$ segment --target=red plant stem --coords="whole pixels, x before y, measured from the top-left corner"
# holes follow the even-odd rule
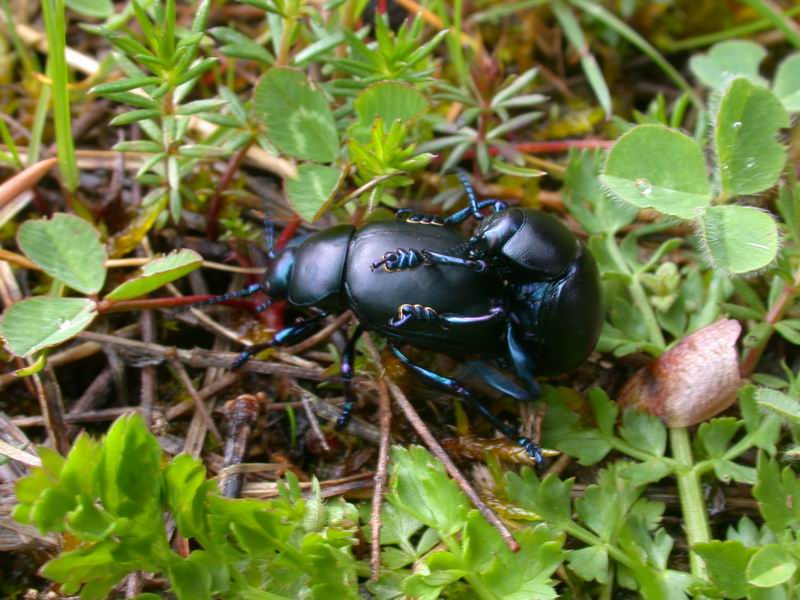
[[[382,15],[387,13],[388,9],[388,0],[378,0],[377,5],[377,12]]]
[[[228,187],[233,177],[239,169],[244,158],[252,143],[252,141],[238,150],[229,160],[225,170],[219,181],[217,188],[214,194],[208,204],[206,215],[207,225],[206,230],[208,237],[212,240],[216,240],[218,235],[218,221],[219,215],[222,205],[222,196],[224,192]]]
[[[213,295],[192,295],[190,296],[134,299],[135,300],[122,300],[118,301],[108,300],[102,300],[97,303],[97,309],[99,313],[155,309],[172,308],[192,305],[216,297]],[[240,300],[230,300],[219,303],[228,306],[236,306],[246,308],[254,308],[254,303]]]
[[[275,242],[274,250],[278,251],[284,248],[295,235],[301,222],[301,219],[299,215],[294,215],[285,227]]]
[[[548,154],[568,152],[571,148],[582,149],[597,149],[595,148],[607,149],[611,147],[614,142],[609,140],[595,139],[566,139],[564,140],[538,141],[536,142],[521,142],[512,144],[513,148],[518,151],[527,154]],[[497,147],[491,146],[488,149],[491,156],[497,156],[500,152]],[[469,159],[475,156],[474,150],[470,150],[464,154],[464,159]],[[438,156],[436,160],[442,160]]]

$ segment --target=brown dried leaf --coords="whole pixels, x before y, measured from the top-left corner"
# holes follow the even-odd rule
[[[659,417],[670,427],[681,427],[693,425],[708,419],[729,407],[735,400],[737,391],[742,383],[739,367],[736,342],[741,332],[739,321],[727,319],[718,321],[688,336],[674,347],[638,371],[626,384],[619,397],[619,403],[624,407],[640,409]]]

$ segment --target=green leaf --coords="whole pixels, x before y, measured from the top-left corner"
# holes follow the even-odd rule
[[[313,222],[321,213],[330,201],[342,178],[343,172],[336,168],[315,164],[303,164],[298,169],[297,179],[287,179],[285,184],[288,198],[295,211],[306,221]]]
[[[601,545],[596,546],[590,546],[576,550],[570,551],[568,555],[568,565],[570,569],[580,577],[586,581],[596,580],[600,583],[605,583],[608,578],[608,566],[609,562],[607,549]]]
[[[761,46],[753,42],[742,40],[733,40],[719,43],[714,45],[707,54],[699,54],[692,57],[689,63],[690,68],[700,82],[713,90],[721,90],[733,77],[742,76],[758,83],[766,83],[758,74],[760,64],[767,55],[766,50]]]
[[[254,104],[256,116],[265,123],[269,140],[284,153],[300,159],[324,162],[333,162],[339,155],[339,140],[333,115],[322,90],[311,82],[303,72],[287,68],[273,68],[264,75],[256,86]]]
[[[114,13],[114,6],[111,0],[66,0],[66,4],[68,8],[84,16],[99,18],[106,18],[110,16]]]
[[[722,98],[717,114],[714,132],[715,147],[720,168],[720,178],[723,191],[728,197],[758,193],[775,185],[780,177],[786,158],[786,149],[776,139],[780,129],[789,127],[789,117],[778,98],[766,88],[752,83],[745,78],[737,78],[729,85]]]
[[[166,256],[155,259],[143,266],[140,273],[121,284],[106,296],[105,300],[124,300],[142,296],[199,268],[203,261],[202,257],[194,251],[185,249],[177,252],[173,252]]]
[[[780,100],[786,110],[792,112],[800,111],[800,53],[795,53],[782,60],[777,69],[773,86],[773,91]]]
[[[770,214],[752,207],[737,205],[712,206],[704,211],[699,221],[701,231],[700,239],[709,259],[718,267],[730,273],[741,274],[765,268],[774,260],[779,248],[779,238],[776,223]]]
[[[379,117],[383,123],[384,131],[388,131],[394,122],[398,120],[405,124],[414,121],[429,109],[429,104],[425,97],[411,85],[393,82],[383,82],[369,87],[361,92],[355,100],[354,105],[358,120],[350,129],[350,135],[360,142],[365,143],[369,141],[373,124]]]
[[[755,550],[745,547],[740,541],[714,541],[696,544],[692,547],[704,560],[711,578],[725,597],[733,599],[742,598],[746,595],[748,586],[746,576],[747,565]]]
[[[63,282],[68,286],[85,294],[97,293],[103,286],[106,274],[104,263],[107,257],[105,249],[99,238],[99,234],[91,224],[79,217],[57,212],[50,220],[28,220],[21,225],[17,234],[17,242],[23,253],[49,275]]]
[[[788,527],[795,527],[800,521],[800,484],[791,467],[787,467],[781,471],[777,462],[760,454],[758,460],[757,468],[758,482],[753,489],[753,495],[759,503],[760,510],[771,530],[778,534],[782,532]]]
[[[561,195],[569,211],[579,222],[584,229],[591,234],[610,235],[634,220],[638,212],[635,206],[625,202],[620,202],[613,198],[597,185],[597,178],[603,155],[597,151],[578,151],[571,148],[564,185],[569,191]]]
[[[711,458],[718,458],[723,455],[733,437],[737,432],[743,423],[732,417],[725,417],[723,418],[716,418],[701,424],[698,431],[698,434],[707,452]]]
[[[756,400],[759,407],[777,415],[785,420],[796,424],[800,424],[800,401],[777,390],[766,388],[760,388],[756,393]]]
[[[612,113],[612,102],[609,90],[597,61],[589,49],[589,45],[583,33],[583,29],[573,13],[561,0],[551,3],[551,8],[571,45],[580,58],[582,69],[597,99],[609,119]]]
[[[791,555],[778,544],[767,544],[758,549],[751,559],[747,567],[747,579],[750,584],[762,588],[770,588],[787,582],[794,574],[797,569],[797,564]]]
[[[666,429],[659,418],[639,410],[627,410],[623,416],[623,425],[619,431],[622,438],[636,448],[650,454],[657,456],[663,456],[666,448]]]
[[[796,345],[800,345],[800,320],[796,319],[785,319],[775,324],[776,331],[785,339],[791,343]]]
[[[541,170],[518,166],[504,161],[503,160],[493,159],[491,162],[491,166],[500,173],[516,177],[529,178],[540,177],[546,174],[546,172]]]
[[[693,139],[677,131],[658,125],[641,125],[630,130],[620,137],[611,150],[603,174],[599,179],[609,191],[620,199],[640,208],[654,208],[663,213],[687,219],[695,218],[701,209],[709,205],[711,200],[711,188],[707,173],[705,159],[699,146]]]
[[[572,522],[571,500],[570,493],[574,480],[561,481],[556,475],[548,475],[544,480],[540,480],[532,470],[526,467],[519,474],[511,473],[507,474],[508,493],[510,498],[523,507],[537,514],[550,523],[559,527]]]
[[[160,511],[157,507],[160,501],[161,478],[160,473],[161,450],[157,440],[148,430],[141,416],[137,413],[123,416],[115,421],[106,435],[97,471],[97,481],[99,496],[104,507],[114,515],[132,518],[144,516],[146,519],[148,510],[155,506],[154,516],[160,521]]]
[[[88,327],[97,315],[96,306],[92,300],[83,298],[64,298],[40,296],[15,303],[4,313],[0,322],[0,332],[10,351],[19,356],[28,356],[45,348],[55,346],[73,337]]]
[[[407,512],[426,525],[435,529],[444,536],[450,536],[461,530],[464,526],[466,520],[468,505],[467,499],[452,480],[448,478],[441,463],[423,448],[416,446],[407,449],[396,446],[392,450],[392,473],[390,501]]]
[[[497,533],[476,511],[472,511],[463,535],[464,557],[465,565],[473,575],[483,582],[486,589],[491,589],[495,598],[508,600],[527,598],[543,599],[557,597],[549,577],[562,561],[561,538],[544,524],[518,533],[515,537],[520,545],[520,551],[514,554],[507,548]]]

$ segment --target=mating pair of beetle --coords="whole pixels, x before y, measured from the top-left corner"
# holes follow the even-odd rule
[[[328,314],[351,308],[360,323],[343,350],[340,369],[345,389],[345,404],[337,424],[346,425],[356,400],[351,388],[356,341],[368,329],[385,336],[389,348],[404,365],[427,383],[468,400],[500,431],[523,447],[539,464],[543,460],[538,445],[488,410],[477,394],[457,381],[411,361],[397,344],[406,344],[456,356],[480,355],[483,360],[476,372],[487,385],[522,402],[535,399],[540,391],[534,376],[559,374],[572,370],[588,357],[597,341],[603,320],[597,264],[586,248],[560,221],[537,210],[511,207],[497,200],[478,201],[466,175],[459,173],[469,206],[445,218],[400,210],[395,221],[373,222],[360,229],[340,224],[295,241],[275,255],[262,283],[210,299],[208,305],[265,291],[272,299],[287,299],[292,306],[317,310],[315,315],[282,329],[268,343],[251,346],[236,359],[235,368],[263,349],[295,343],[312,334]],[[454,227],[472,217],[481,223],[470,238],[466,238]],[[521,385],[489,366],[490,361],[514,373]],[[272,300],[256,308],[263,311]]]

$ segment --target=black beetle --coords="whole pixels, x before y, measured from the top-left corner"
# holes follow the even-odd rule
[[[517,434],[517,429],[492,414],[476,394],[453,378],[443,376],[411,361],[396,345],[403,343],[452,355],[478,355],[511,370],[522,383],[523,387],[482,362],[476,373],[490,386],[521,401],[533,400],[540,392],[533,376],[559,374],[571,370],[587,358],[597,342],[603,318],[599,277],[596,263],[586,248],[560,221],[538,210],[511,207],[495,200],[478,201],[466,176],[459,172],[470,206],[445,218],[400,210],[397,220],[373,222],[359,229],[349,225],[336,225],[291,244],[276,254],[263,282],[204,302],[211,304],[264,291],[273,299],[287,299],[292,306],[318,309],[318,314],[278,331],[271,342],[252,346],[238,357],[235,368],[263,349],[297,342],[313,333],[327,314],[351,308],[360,323],[343,351],[341,366],[346,402],[337,425],[346,425],[355,401],[351,385],[356,340],[367,329],[384,335],[392,352],[413,372],[431,384],[471,401],[496,428],[525,448],[540,463],[542,455],[534,442]],[[472,216],[482,223],[469,239],[453,227]],[[493,210],[486,218],[481,211],[487,207]],[[255,309],[264,310],[271,301]]]

